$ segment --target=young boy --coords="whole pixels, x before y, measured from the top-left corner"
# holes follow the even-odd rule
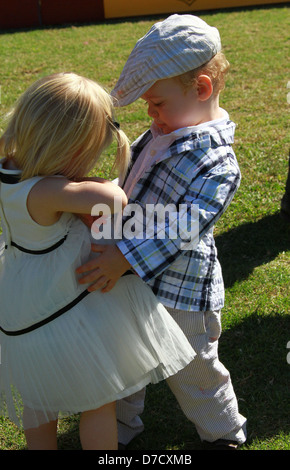
[[[219,95],[224,85],[224,76],[228,68],[228,63],[221,51],[219,32],[197,17],[190,15],[172,15],[164,21],[154,25],[146,35],[137,42],[112,93],[119,106],[126,106],[141,97],[147,103],[149,116],[153,119],[152,127],[135,141],[132,147],[132,162],[131,169],[123,186],[131,203],[135,203],[143,207],[149,204],[173,205],[177,208],[182,204],[198,207],[199,221],[199,237],[197,245],[184,245],[182,238],[158,237],[125,237],[114,246],[95,246],[93,250],[100,253],[99,257],[81,268],[78,272],[87,273],[81,281],[92,283],[91,290],[102,288],[104,293],[110,290],[121,275],[128,269],[133,269],[147,283],[184,331],[198,355],[189,366],[167,381],[186,416],[194,423],[201,440],[220,448],[232,449],[245,442],[246,438],[245,430],[246,420],[239,412],[229,373],[218,359],[218,341],[221,331],[220,312],[224,304],[224,289],[222,275],[213,237],[213,226],[229,205],[240,183],[240,172],[232,147],[235,125],[229,119],[228,115],[219,105]],[[138,414],[143,410],[144,392],[118,403],[119,425],[119,442],[126,444],[144,428]]]

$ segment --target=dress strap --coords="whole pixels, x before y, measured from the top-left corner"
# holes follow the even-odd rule
[[[2,183],[9,184],[15,184],[19,182],[20,180],[20,176],[10,174],[2,173],[0,170],[0,180]]]

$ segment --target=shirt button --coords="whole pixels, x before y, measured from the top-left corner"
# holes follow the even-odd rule
[[[157,150],[151,150],[150,154],[153,158],[155,156],[157,152],[155,151]]]

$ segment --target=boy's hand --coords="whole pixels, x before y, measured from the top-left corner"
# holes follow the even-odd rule
[[[101,245],[93,244],[92,247],[93,252],[99,253],[99,256],[80,267],[76,269],[77,274],[86,274],[81,278],[79,279],[79,283],[82,284],[92,283],[88,289],[91,292],[100,289],[103,293],[108,292],[112,289],[118,280],[131,266],[116,245]]]

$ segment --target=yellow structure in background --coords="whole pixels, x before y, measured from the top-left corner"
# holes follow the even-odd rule
[[[275,1],[271,0],[103,0],[105,18],[117,18],[124,17],[174,13],[187,12],[225,8],[271,4],[280,3],[288,3],[288,0],[279,0]]]

